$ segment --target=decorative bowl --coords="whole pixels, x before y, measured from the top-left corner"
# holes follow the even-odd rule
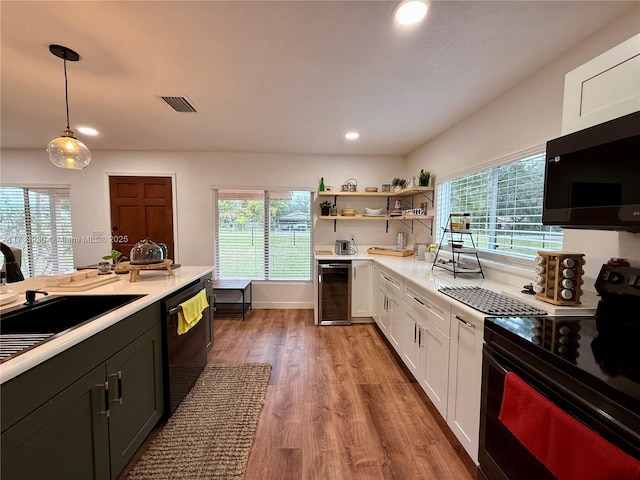
[[[382,214],[382,208],[374,209],[366,207],[365,208],[365,214],[368,216],[378,216]]]
[[[376,187],[365,187],[365,192],[377,192],[378,190],[378,188]]]
[[[342,209],[341,211],[341,215],[344,216],[355,216],[356,212],[356,210],[354,209]]]

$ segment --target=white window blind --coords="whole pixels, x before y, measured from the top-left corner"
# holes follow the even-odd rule
[[[308,191],[217,189],[215,193],[216,231],[215,239],[216,275],[222,279],[234,279],[238,278],[262,280],[311,280],[312,264],[312,234],[311,211],[312,193]]]
[[[0,190],[0,241],[11,247],[22,249],[22,260],[21,271],[25,277],[62,272],[73,270],[72,232],[69,188],[35,188],[2,186]]]
[[[470,213],[469,220],[476,244],[483,252],[523,258],[533,258],[539,250],[562,250],[563,232],[559,227],[542,225],[545,154],[541,152],[512,162],[444,182],[438,186],[437,208],[437,232],[441,232],[446,225],[449,213]]]

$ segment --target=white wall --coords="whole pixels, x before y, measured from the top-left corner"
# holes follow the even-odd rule
[[[410,154],[407,160],[407,172],[415,172],[423,168],[434,172],[438,180],[458,175],[482,164],[488,164],[517,151],[540,145],[544,146],[547,141],[561,135],[564,78],[565,74],[634,35],[640,30],[638,23],[640,6],[554,59],[543,68],[438,137]],[[586,253],[585,278],[585,289],[592,289],[601,265],[611,257],[624,257],[630,259],[633,265],[640,267],[640,236],[624,232],[598,232],[583,230],[565,230],[564,251]]]
[[[478,111],[405,158],[222,153],[218,152],[93,152],[94,160],[84,171],[67,171],[55,168],[47,159],[43,149],[28,151],[2,150],[0,158],[0,181],[4,184],[71,184],[73,229],[76,236],[90,235],[95,231],[110,232],[107,178],[109,174],[150,174],[175,176],[177,249],[176,260],[185,265],[213,265],[213,221],[212,186],[288,187],[316,189],[320,177],[324,176],[325,184],[337,188],[350,177],[357,178],[359,189],[389,183],[394,176],[414,176],[424,167],[441,179],[493,161],[510,153],[538,145],[560,135],[564,74],[625,40],[638,32],[639,7],[552,61],[545,67]],[[565,249],[587,253],[587,276],[585,287],[589,287],[601,264],[613,255],[629,258],[635,266],[640,266],[640,236],[622,233],[579,231],[566,231]],[[338,222],[336,233],[330,220],[315,223],[315,242],[319,245],[332,245],[336,239],[349,239],[353,233],[359,245],[394,245],[397,231],[410,231],[398,222],[392,222],[389,232],[385,233],[384,222]],[[311,308],[313,303],[312,284],[276,285],[258,284],[254,290],[257,308],[276,307]],[[94,263],[110,249],[106,244],[76,244],[73,249],[77,265]],[[382,206],[383,200],[355,199],[348,203],[339,197],[339,208],[352,206],[357,208]],[[409,236],[409,243],[432,241],[430,231],[415,224],[415,234]],[[313,212],[319,213],[316,200]]]
[[[347,178],[356,177],[359,186],[388,184],[394,176],[400,176],[404,167],[404,157],[369,157],[225,153],[213,152],[114,152],[94,151],[92,163],[83,171],[69,171],[53,167],[43,150],[3,150],[0,163],[0,183],[5,184],[23,184],[70,185],[73,232],[75,237],[91,236],[96,231],[110,232],[108,175],[170,175],[175,177],[175,206],[177,245],[176,262],[186,265],[213,265],[214,224],[212,188],[222,186],[302,188],[316,190],[321,176],[325,176],[325,184],[338,188]],[[313,308],[313,284],[271,284],[256,282],[254,289],[256,308]],[[353,232],[357,240],[366,238],[369,243],[392,244],[396,235],[384,231],[384,223],[339,222],[337,232],[333,233],[333,222],[321,221],[315,224],[315,240],[317,244],[333,244],[336,239],[345,238]],[[110,244],[78,243],[74,245],[75,265],[93,264],[110,251]],[[320,213],[315,200],[314,214]]]

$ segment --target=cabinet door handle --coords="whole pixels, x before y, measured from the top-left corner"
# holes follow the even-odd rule
[[[422,345],[421,338],[422,340],[422,330],[421,326],[418,330],[418,346],[421,347]]]
[[[122,385],[122,373],[123,372],[119,371],[117,373],[109,374],[108,376],[109,378],[113,378],[115,379],[115,383],[117,387],[116,397],[112,400],[114,404],[115,403],[123,404]]]
[[[357,275],[357,267],[355,266],[353,266],[353,278],[356,279]]]
[[[422,301],[418,298],[414,296],[413,297],[413,298],[415,301],[428,308],[428,306]]]
[[[102,415],[104,415],[108,418],[110,416],[109,401],[109,383],[110,382],[106,381],[102,384],[97,384],[96,387],[104,389],[103,396],[104,401],[103,406],[104,408],[98,412]]]
[[[414,343],[416,342],[417,338],[417,325],[414,321]]]
[[[456,319],[470,328],[475,328],[475,325],[465,320],[454,314],[454,318],[456,318]]]

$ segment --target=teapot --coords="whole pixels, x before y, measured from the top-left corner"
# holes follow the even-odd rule
[[[159,263],[166,259],[163,249],[157,244],[149,239],[143,239],[137,243],[131,250],[130,255],[130,263],[134,265],[142,265]]]

